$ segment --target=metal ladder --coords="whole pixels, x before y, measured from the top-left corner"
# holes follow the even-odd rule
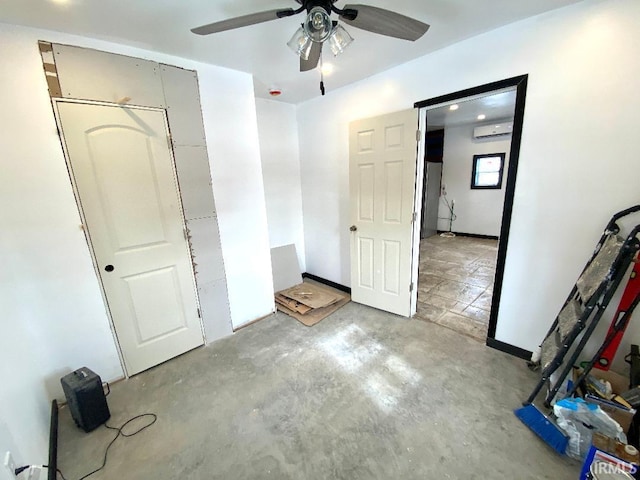
[[[541,378],[524,405],[528,405],[532,403],[554,372],[564,365],[559,376],[550,388],[544,402],[545,407],[549,408],[553,400],[592,334],[640,247],[640,241],[637,237],[640,232],[640,225],[636,226],[626,238],[619,236],[620,228],[617,222],[623,217],[640,211],[640,204],[614,215],[608,224],[591,258],[588,262],[540,346],[540,358],[533,358],[529,366],[542,368]],[[582,375],[580,380],[584,379],[599,356],[600,351]],[[572,348],[575,341],[584,329],[584,334],[565,362],[565,358]],[[576,382],[568,395],[572,395],[580,382]]]

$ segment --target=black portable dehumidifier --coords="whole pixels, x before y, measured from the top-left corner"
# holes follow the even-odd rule
[[[77,426],[86,432],[90,432],[106,422],[110,418],[110,414],[103,388],[101,378],[87,367],[83,367],[61,378],[62,387],[72,416]]]

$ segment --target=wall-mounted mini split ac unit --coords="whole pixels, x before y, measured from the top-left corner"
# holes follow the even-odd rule
[[[513,130],[513,122],[503,122],[499,123],[494,123],[487,125],[479,126],[474,128],[473,136],[475,139],[479,139],[498,136],[511,134]]]

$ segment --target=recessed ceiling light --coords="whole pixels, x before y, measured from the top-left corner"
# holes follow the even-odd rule
[[[448,108],[452,111],[458,110],[459,106],[460,105],[454,104],[452,105]]]
[[[480,120],[484,120],[486,119],[486,115],[482,114],[478,115],[477,119]]]
[[[334,68],[333,64],[328,63],[324,63],[322,67],[322,73],[325,75],[329,75],[334,72]]]
[[[64,5],[70,2],[68,1],[70,0],[49,0],[53,3],[57,4]]]

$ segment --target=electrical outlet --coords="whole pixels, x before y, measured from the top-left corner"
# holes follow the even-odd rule
[[[7,478],[16,479],[15,472],[16,467],[15,462],[11,454],[11,452],[7,451],[5,455],[3,464],[5,468],[10,474],[11,475]]]

